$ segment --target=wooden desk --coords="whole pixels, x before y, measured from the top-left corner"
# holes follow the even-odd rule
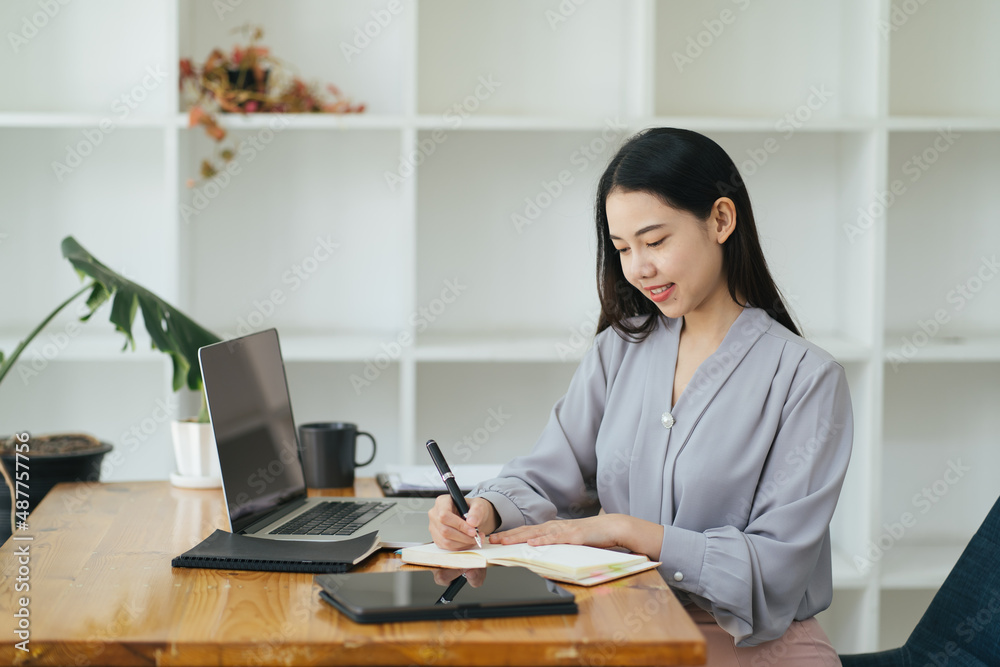
[[[171,568],[170,560],[226,524],[221,491],[177,489],[164,482],[62,484],[52,490],[30,517],[28,530],[14,532],[16,537],[33,537],[31,541],[8,540],[0,550],[0,664],[65,665],[644,665],[705,664],[705,641],[657,572],[648,572],[592,588],[570,587],[577,595],[579,615],[357,625],[320,600],[311,574]],[[369,571],[415,569],[385,550],[357,568]],[[16,649],[20,597],[28,597],[29,653]],[[359,480],[358,495],[380,495],[374,482]],[[17,555],[27,546],[27,557]]]

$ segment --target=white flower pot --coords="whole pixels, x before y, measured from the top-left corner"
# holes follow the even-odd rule
[[[171,426],[177,471],[171,475],[171,482],[176,486],[188,488],[217,488],[221,486],[221,475],[213,431],[210,424],[190,421],[172,421]]]

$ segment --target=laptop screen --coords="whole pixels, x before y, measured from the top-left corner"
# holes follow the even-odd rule
[[[199,355],[213,429],[217,445],[224,493],[233,533],[240,531],[283,503],[305,495],[305,485],[286,379],[276,329],[271,329],[201,348]]]

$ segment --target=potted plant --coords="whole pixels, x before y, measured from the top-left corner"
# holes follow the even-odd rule
[[[227,53],[220,49],[213,49],[204,62],[198,65],[188,58],[181,59],[179,65],[182,96],[189,105],[189,127],[202,126],[210,138],[220,144],[226,137],[226,131],[218,122],[218,113],[359,113],[364,111],[366,104],[352,104],[334,84],[327,84],[325,94],[300,78],[289,74],[285,65],[260,43],[264,33],[261,27],[245,25],[233,30],[248,39],[247,44],[235,46]],[[229,162],[235,155],[235,147],[220,147],[214,160],[204,159],[200,167],[201,179],[211,179],[221,170],[221,163]],[[186,184],[192,188],[196,181],[189,179]]]
[[[85,293],[88,312],[80,320],[87,322],[104,303],[111,301],[110,321],[126,338],[123,349],[136,347],[131,327],[137,312],[141,311],[144,325],[151,338],[153,347],[169,355],[173,364],[173,388],[175,392],[185,386],[192,390],[202,392],[202,384],[197,355],[199,347],[220,341],[219,337],[200,326],[178,310],[148,290],[116,273],[95,258],[70,235],[61,242],[62,253],[87,283],[58,306],[24,338],[8,357],[0,351],[0,383],[11,371],[20,356],[35,337],[67,306]],[[57,482],[78,479],[96,481],[99,475],[101,457],[112,447],[89,436],[78,434],[64,434],[42,438],[32,437],[25,448],[26,433],[0,439],[0,455],[4,465],[0,467],[9,488],[0,501],[9,499],[14,494],[18,454],[27,450],[32,458],[30,470],[31,488],[43,494]],[[65,466],[69,458],[87,458],[83,468]],[[202,393],[202,407],[198,421],[208,426],[207,407]],[[209,441],[201,444],[210,448],[211,460],[217,460],[214,451],[214,442]],[[29,506],[33,508],[41,496],[29,498]],[[46,469],[51,470],[53,479],[43,481]],[[195,430],[206,430],[199,426]]]

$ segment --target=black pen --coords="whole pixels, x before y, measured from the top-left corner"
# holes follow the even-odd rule
[[[456,507],[460,515],[468,520],[469,508],[464,497],[460,490],[447,462],[444,458],[437,443],[432,438],[426,442],[426,446],[435,466],[440,474],[441,478],[449,492]],[[482,549],[482,544],[477,527],[475,539],[478,547]]]
[[[452,581],[445,591],[439,598],[435,604],[449,604],[453,601],[459,590],[468,582],[464,572]]]

